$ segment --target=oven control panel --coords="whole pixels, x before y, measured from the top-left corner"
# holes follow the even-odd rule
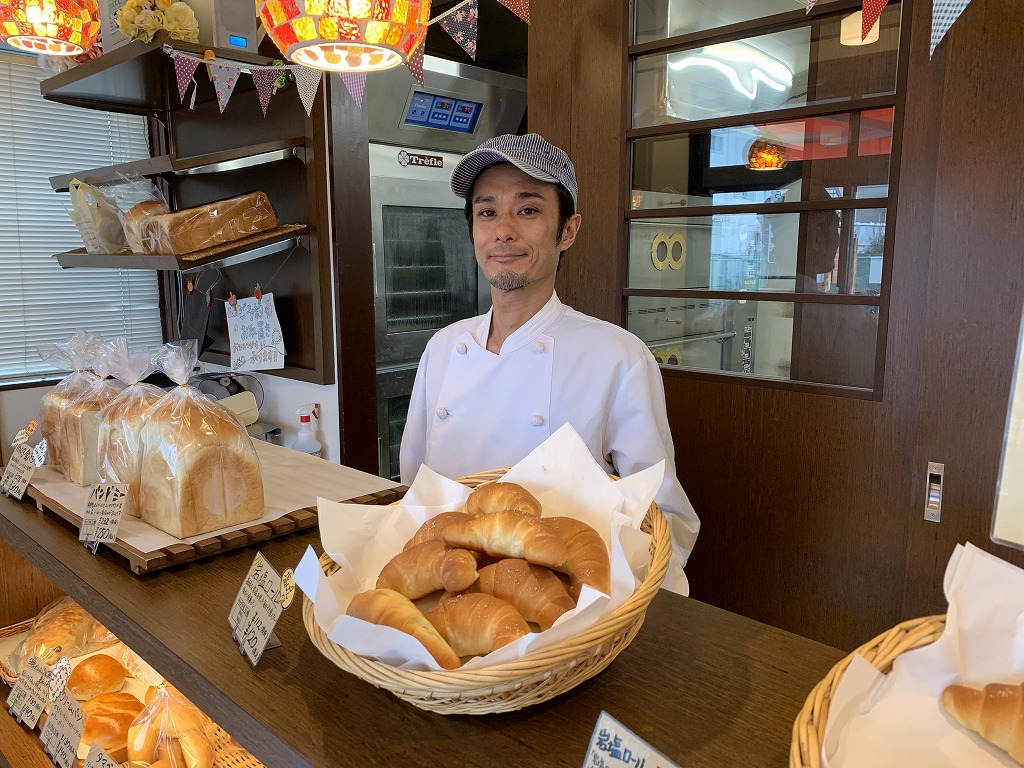
[[[428,127],[469,134],[474,132],[483,107],[483,103],[418,90],[414,90],[410,98],[404,120],[404,125]]]

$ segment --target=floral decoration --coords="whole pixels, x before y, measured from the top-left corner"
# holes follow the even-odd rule
[[[170,38],[194,43],[198,42],[199,27],[194,12],[185,2],[171,2],[167,0],[128,0],[115,16],[119,31],[128,38],[150,42],[158,31],[165,30]]]

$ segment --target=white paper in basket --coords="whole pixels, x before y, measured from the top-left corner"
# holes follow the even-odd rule
[[[533,633],[489,655],[468,661],[462,669],[476,669],[511,660],[576,635],[619,607],[633,593],[649,562],[650,536],[638,529],[664,477],[664,462],[615,482],[597,464],[576,432],[566,424],[503,476],[503,480],[520,483],[538,498],[546,516],[572,516],[593,526],[610,546],[612,580],[609,596],[585,586],[576,609],[560,617],[554,626],[543,633]],[[441,670],[419,642],[403,632],[344,616],[344,610],[355,593],[374,588],[379,571],[402,547],[424,521],[440,512],[458,510],[471,490],[422,466],[402,503],[386,507],[318,502],[319,524],[324,551],[342,567],[330,579],[324,576],[310,547],[295,571],[296,583],[313,601],[316,621],[332,641],[349,650],[406,669]]]
[[[945,632],[935,643],[900,655],[887,676],[879,674],[868,662],[858,656],[848,668],[835,692],[823,742],[823,765],[827,768],[903,768],[909,765],[983,768],[1018,765],[1003,751],[958,725],[941,707],[941,693],[948,684],[958,683],[981,688],[988,682],[1018,683],[1024,680],[1024,571],[969,544],[956,547],[947,567],[943,588],[949,603]]]

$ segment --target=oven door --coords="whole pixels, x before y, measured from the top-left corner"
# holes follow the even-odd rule
[[[416,366],[391,369],[377,369],[377,398],[379,469],[379,475],[399,482],[400,467],[399,460],[401,442],[407,417],[410,399],[416,371]]]

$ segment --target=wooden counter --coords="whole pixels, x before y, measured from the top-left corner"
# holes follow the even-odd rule
[[[793,722],[808,692],[845,653],[663,590],[654,600],[637,638],[603,673],[551,701],[509,714],[447,717],[424,712],[336,668],[313,647],[302,623],[299,596],[275,629],[284,646],[266,652],[255,670],[239,653],[228,628],[227,612],[258,549],[246,548],[145,576],[132,575],[118,558],[102,552],[95,557],[77,542],[75,529],[31,505],[0,496],[0,535],[149,662],[264,763],[273,768],[360,766],[504,766],[509,767],[580,766],[598,713],[604,709],[684,768],[786,766]],[[266,542],[258,548],[279,571],[296,565],[308,544],[322,552],[317,529]],[[0,751],[12,759],[12,744],[0,739]]]

